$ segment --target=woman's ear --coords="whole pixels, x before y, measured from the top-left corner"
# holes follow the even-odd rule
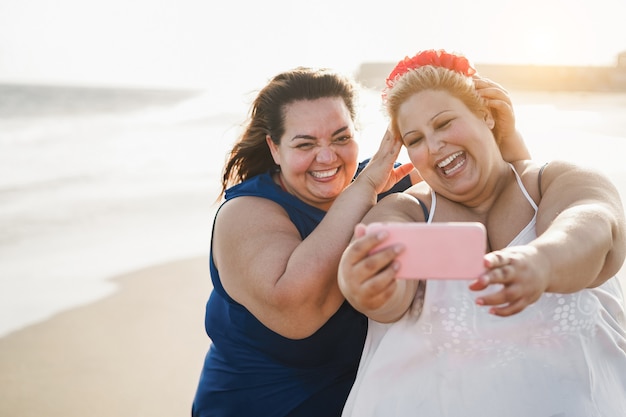
[[[268,146],[275,164],[279,166],[280,166],[280,153],[278,145],[275,144],[271,138],[270,135],[266,135],[266,142]]]
[[[492,114],[490,109],[487,109],[483,110],[483,119],[491,131],[492,130],[493,130],[495,126],[495,120]]]

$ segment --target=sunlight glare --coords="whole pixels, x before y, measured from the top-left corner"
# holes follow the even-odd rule
[[[529,29],[523,51],[526,56],[526,61],[533,64],[540,65],[558,65],[564,58],[558,53],[559,49],[558,34],[553,28],[537,27]]]

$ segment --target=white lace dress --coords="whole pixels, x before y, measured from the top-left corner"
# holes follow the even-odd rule
[[[368,334],[357,377],[343,413],[344,417],[392,416],[453,417],[626,417],[626,322],[622,290],[617,279],[612,278],[599,287],[570,294],[546,293],[536,302],[517,315],[506,317],[490,316],[488,308],[475,305],[475,300],[479,294],[468,289],[468,281],[427,281],[423,300],[418,296],[411,311],[394,324],[381,324],[370,320]],[[535,238],[535,217],[508,246],[523,244]],[[537,213],[537,208],[518,177],[518,184]],[[435,211],[436,201],[434,194],[429,223]]]

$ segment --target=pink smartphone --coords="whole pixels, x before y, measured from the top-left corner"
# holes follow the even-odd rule
[[[406,279],[475,279],[485,270],[483,260],[486,249],[486,230],[483,224],[476,222],[409,223],[395,222],[380,222],[367,225],[366,229],[367,233],[385,230],[389,231],[389,237],[373,250],[375,251],[396,243],[401,243],[405,244],[405,249],[396,259],[401,264],[396,277]]]

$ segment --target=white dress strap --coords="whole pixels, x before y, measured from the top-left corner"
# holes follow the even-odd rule
[[[528,201],[530,205],[534,208],[535,212],[539,209],[538,208],[536,204],[532,198],[531,198],[522,181],[521,178],[515,169],[512,164],[508,163],[514,173],[518,184],[522,192]]]

